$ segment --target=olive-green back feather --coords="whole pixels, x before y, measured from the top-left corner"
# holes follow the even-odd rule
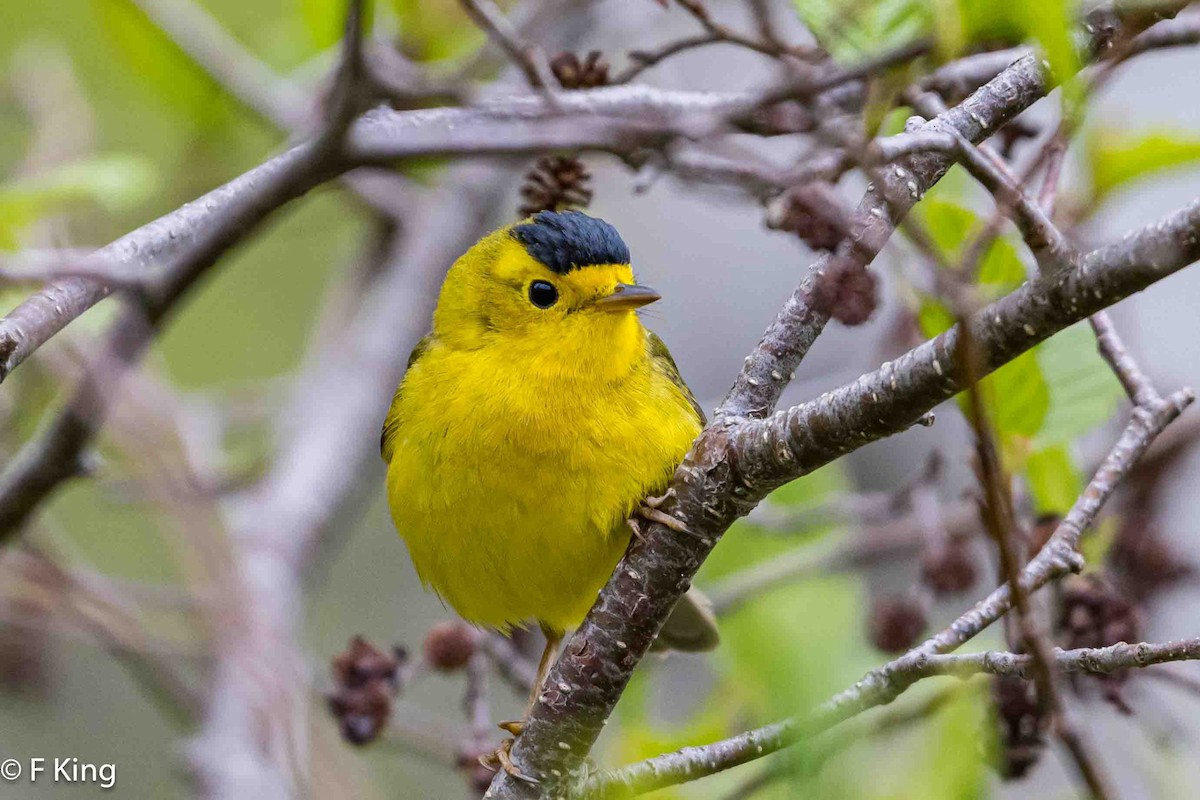
[[[647,331],[649,353],[656,368],[682,391],[695,412],[697,418],[702,426],[707,424],[706,416],[691,390],[684,381],[672,356],[666,345],[658,335],[651,331]]]
[[[398,412],[399,405],[396,400],[403,387],[403,379],[395,392],[392,404],[385,418],[380,440],[381,454],[384,461],[390,463],[393,447],[393,441],[401,422]],[[422,337],[411,352],[406,367],[406,374],[428,350],[433,342],[433,332]]]

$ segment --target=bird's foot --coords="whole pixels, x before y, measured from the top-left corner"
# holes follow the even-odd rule
[[[684,522],[666,513],[651,505],[645,504],[638,508],[637,515],[649,521],[660,524],[676,532],[690,535],[694,535]]]
[[[525,720],[511,720],[497,723],[497,726],[510,734],[515,738],[522,734],[526,726]]]
[[[515,779],[532,784],[539,784],[537,779],[524,773],[514,763],[511,758],[511,750],[517,736],[521,734],[526,726],[524,720],[500,722],[498,726],[515,737],[503,741],[497,749],[491,753],[479,756],[479,761],[484,767],[493,771],[502,770]]]
[[[645,498],[644,505],[652,509],[658,509],[660,506],[674,495],[674,488],[668,488],[668,490],[663,494],[659,496],[653,496]]]
[[[640,542],[644,542],[644,539],[639,522],[636,515],[627,519],[626,523],[631,530],[634,538]]]

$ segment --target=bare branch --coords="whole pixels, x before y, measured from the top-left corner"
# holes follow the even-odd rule
[[[813,293],[822,276],[836,268],[862,268],[871,262],[911,207],[950,168],[951,160],[936,152],[911,155],[908,168],[899,165],[884,171],[859,204],[852,225],[853,234],[835,253],[821,258],[794,292],[749,357],[716,415],[761,417],[770,413],[793,373],[827,323],[827,316],[814,307]],[[922,132],[939,136],[955,131],[971,141],[983,139],[1034,102],[1046,88],[1041,66],[1032,56],[1019,60],[958,107],[922,126]]]
[[[1090,317],[1090,323],[1094,331],[1100,353],[1109,364],[1131,400],[1136,406],[1152,407],[1161,400],[1158,392],[1128,351],[1106,312],[1100,312]]]
[[[708,428],[679,467],[660,511],[676,518],[690,536],[656,523],[644,527],[642,538],[635,540],[584,622],[569,641],[512,752],[518,768],[555,784],[570,781],[672,606],[723,532],[769,491],[867,443],[905,429],[965,385],[951,358],[959,332],[954,329],[853,384],[765,420],[724,418]],[[1028,283],[971,318],[972,337],[980,344],[983,370],[990,371],[1064,328],[1183,267],[1200,256],[1200,200],[1162,222],[1082,258],[1078,267]],[[1039,65],[1022,60],[963,104],[975,112],[962,120],[967,136],[1031,103],[1045,87]],[[760,345],[743,375],[785,358],[801,356],[808,346],[794,347],[790,332],[802,337],[820,329],[802,302],[800,314],[783,313],[778,339]],[[530,797],[539,793],[500,774],[490,789],[495,797]],[[769,390],[733,393],[774,401],[784,380],[781,372]],[[932,175],[946,168],[945,161],[930,155]],[[1178,414],[1179,406],[1161,412],[1168,419]],[[639,598],[656,597],[648,609]],[[769,347],[777,340],[784,353]]]
[[[540,49],[521,41],[517,30],[492,0],[461,0],[461,4],[468,14],[487,35],[500,46],[513,62],[521,69],[532,88],[550,91],[561,87],[544,54]]]
[[[1034,657],[1006,652],[985,652],[971,655],[932,655],[893,664],[887,676],[889,692],[861,697],[852,709],[828,706],[806,720],[792,720],[763,727],[708,745],[686,748],[619,769],[599,772],[586,783],[587,798],[629,797],[695,780],[758,759],[839,723],[850,716],[890,701],[918,681],[937,676],[963,679],[982,674],[1031,679],[1035,672]],[[1157,644],[1117,644],[1106,648],[1070,650],[1054,649],[1053,660],[1055,668],[1065,672],[1104,674],[1159,664],[1200,659],[1200,638]]]

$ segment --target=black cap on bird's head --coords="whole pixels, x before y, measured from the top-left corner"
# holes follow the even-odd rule
[[[615,228],[607,222],[578,211],[553,212],[543,211],[510,229],[512,237],[522,244],[530,256],[557,274],[564,275],[573,270],[588,266],[631,263],[629,249]]]

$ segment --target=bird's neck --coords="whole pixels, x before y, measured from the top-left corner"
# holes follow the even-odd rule
[[[635,313],[629,312],[582,315],[571,324],[556,327],[553,331],[535,331],[520,337],[503,337],[496,342],[500,357],[526,373],[531,380],[544,379],[560,386],[564,383],[579,385],[616,383],[638,371],[647,362],[646,333]]]

